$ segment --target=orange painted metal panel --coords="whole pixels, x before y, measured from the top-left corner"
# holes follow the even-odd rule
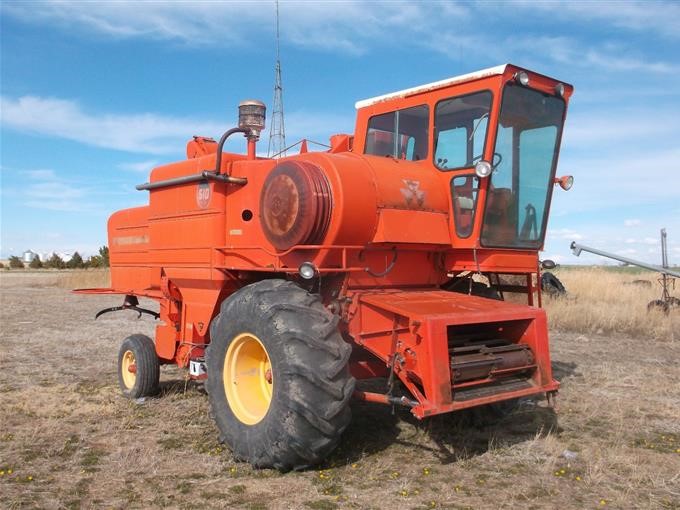
[[[377,229],[372,242],[379,243],[407,243],[428,244],[451,245],[451,240],[448,227],[448,215],[440,213],[399,209],[381,209],[379,213]]]

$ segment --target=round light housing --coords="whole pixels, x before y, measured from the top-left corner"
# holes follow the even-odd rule
[[[550,259],[546,259],[546,260],[541,261],[541,268],[549,270],[554,269],[558,266],[557,265],[554,261]]]
[[[492,167],[490,163],[482,160],[475,164],[475,172],[478,177],[482,178],[486,177],[490,175],[492,171]]]
[[[315,277],[317,273],[317,269],[312,262],[303,262],[299,267],[298,271],[300,275],[303,279],[309,280]]]
[[[573,176],[569,175],[570,176],[564,176],[557,178],[555,178],[555,183],[559,185],[564,191],[568,191],[572,188],[574,181],[574,180]]]
[[[266,106],[262,101],[251,99],[240,102],[238,107],[239,113],[239,120],[238,122],[239,128],[249,129],[253,137],[258,138],[262,130],[265,129]]]
[[[558,96],[563,97],[564,97],[565,91],[566,90],[565,87],[563,83],[558,83],[555,87],[555,91]]]
[[[529,75],[524,71],[520,71],[515,74],[515,80],[520,84],[523,86],[527,86],[529,83]]]

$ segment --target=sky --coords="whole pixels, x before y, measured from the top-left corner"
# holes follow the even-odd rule
[[[457,2],[292,2],[280,1],[280,27],[286,137],[289,145],[303,138],[327,142],[329,134],[354,132],[355,101],[505,63],[512,63],[575,85],[562,143],[558,175],[572,174],[576,181],[571,191],[555,190],[543,257],[567,264],[608,262],[597,256],[574,257],[569,250],[571,240],[651,263],[660,264],[660,228],[668,229],[670,263],[680,264],[680,2],[581,2],[577,1]],[[272,107],[275,55],[275,2],[63,2],[1,1],[0,6],[0,258],[26,250],[95,253],[106,241],[106,220],[113,211],[146,203],[149,193],[134,191],[154,166],[184,158],[186,142],[194,135],[218,137],[236,124],[238,101],[257,97]],[[243,138],[232,137],[226,150],[244,151]]]

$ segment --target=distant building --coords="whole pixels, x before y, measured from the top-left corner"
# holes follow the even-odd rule
[[[30,264],[36,257],[39,257],[38,254],[29,249],[24,252],[22,257],[22,261],[26,264]]]

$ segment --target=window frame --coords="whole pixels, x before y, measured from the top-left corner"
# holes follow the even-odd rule
[[[398,141],[398,137],[405,135],[412,139],[417,137],[408,135],[408,133],[401,133],[398,131],[400,126],[399,113],[400,112],[417,108],[425,108],[427,114],[426,117],[424,136],[425,134],[425,141],[424,145],[426,153],[418,159],[410,159],[406,158],[402,159],[394,155],[394,153],[382,156],[383,157],[390,157],[396,160],[413,162],[426,161],[428,158],[430,147],[430,132],[431,106],[428,102],[415,105],[371,115],[367,121],[363,155],[381,157],[377,154],[368,153],[367,151],[369,144],[369,137],[371,133],[371,129],[382,131],[386,133],[391,133],[381,129],[371,128],[371,121],[377,117],[394,114],[394,131],[391,132],[395,140]]]
[[[480,193],[482,188],[482,180],[474,173],[469,172],[467,173],[460,173],[453,175],[450,181],[449,188],[451,196],[454,231],[455,235],[460,239],[467,239],[471,237],[475,229],[475,224],[477,216]],[[471,177],[477,180],[477,187],[472,189],[476,194],[473,200],[472,215],[470,221],[470,229],[468,234],[464,236],[460,234],[459,228],[458,217],[456,210],[455,202],[457,195],[455,192],[454,180],[460,178],[468,178]]]
[[[484,199],[479,238],[479,245],[484,248],[522,250],[527,251],[539,251],[544,247],[547,230],[547,224],[555,185],[550,185],[554,180],[561,151],[561,144],[567,112],[567,102],[564,97],[550,94],[542,90],[517,84],[513,81],[507,81],[503,85],[498,106],[498,112],[496,122],[496,130],[493,141],[493,150],[495,154],[499,130],[506,90],[512,87],[520,87],[529,89],[540,94],[558,99],[563,102],[563,108],[561,121],[555,142],[554,155],[548,183],[548,187],[542,221],[543,228],[541,235],[532,246],[525,245],[523,246],[485,243],[483,235],[485,222],[489,200],[488,188],[491,183],[492,174],[486,178],[488,182],[485,187],[486,191]],[[513,167],[519,156],[519,141],[521,133],[513,135],[513,152],[518,151],[513,156]],[[519,187],[519,168],[516,174],[514,167],[512,173],[513,186]],[[517,137],[517,143],[514,142]]]
[[[482,159],[485,156],[489,142],[491,118],[494,113],[494,107],[495,95],[493,90],[489,88],[485,88],[464,94],[455,96],[451,96],[437,101],[434,106],[432,117],[433,121],[432,150],[432,164],[438,171],[447,172],[465,169],[474,168],[474,163],[467,165],[449,168],[441,168],[436,161],[436,147],[438,138],[437,115],[437,109],[441,103],[471,96],[484,93],[490,93],[489,111],[487,118],[487,125],[482,152]],[[472,146],[474,150],[474,140],[472,140]],[[469,130],[466,126],[466,131],[469,132]],[[465,136],[470,137],[469,134]]]

